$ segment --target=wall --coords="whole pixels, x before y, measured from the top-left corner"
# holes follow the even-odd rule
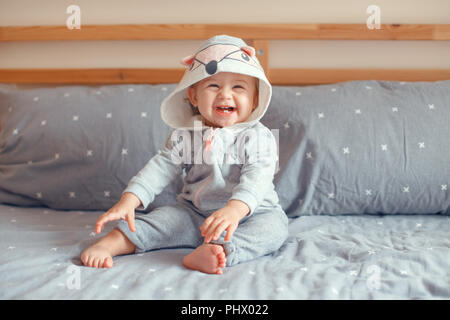
[[[172,0],[161,1],[139,0],[114,1],[109,0],[0,0],[0,25],[65,25],[67,17],[66,8],[73,3],[81,7],[81,24],[123,24],[156,23],[366,23],[368,6],[374,4],[381,8],[381,23],[441,23],[450,24],[450,0],[286,0],[273,1],[265,0],[229,0],[225,1],[209,0],[192,0],[188,1]],[[57,42],[14,42],[0,43],[0,68],[70,68],[74,67],[87,68],[130,67],[179,67],[178,59],[192,53],[202,41],[59,41]],[[357,41],[300,40],[296,41],[271,41],[270,67],[287,67],[310,68],[435,68],[450,69],[450,41]]]

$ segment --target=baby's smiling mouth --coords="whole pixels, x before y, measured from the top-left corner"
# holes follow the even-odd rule
[[[225,106],[216,106],[215,108],[219,111],[221,111],[226,113],[230,113],[234,111],[235,111],[236,108],[232,106],[227,106],[223,105]]]

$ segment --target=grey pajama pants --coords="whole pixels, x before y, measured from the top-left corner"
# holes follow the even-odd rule
[[[152,250],[168,248],[195,248],[203,244],[204,239],[201,235],[200,227],[208,216],[215,211],[201,212],[187,201],[180,200],[176,204],[157,208],[147,214],[135,216],[136,232],[131,232],[126,221],[118,221],[118,227],[136,247],[135,253],[140,253]],[[259,206],[251,216],[242,219],[231,240],[227,242],[224,241],[225,231],[217,241],[210,242],[224,245],[227,260],[226,265],[230,266],[263,256],[275,251],[281,247],[288,235],[288,218],[280,207],[266,208]]]

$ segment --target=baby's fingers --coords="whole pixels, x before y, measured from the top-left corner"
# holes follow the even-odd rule
[[[212,222],[213,224],[214,218],[212,217],[210,217],[206,219],[200,228],[201,232],[201,234],[206,240],[207,235],[209,235],[212,229],[211,226]]]
[[[221,221],[220,223],[216,225],[214,229],[212,229],[208,238],[207,237],[208,242],[211,240],[215,240],[219,239],[220,236],[225,230],[229,225],[229,222],[225,221]]]
[[[214,231],[220,221],[217,219],[211,217],[207,219],[206,219],[201,229],[202,230],[202,234],[205,238],[206,242],[209,242],[210,238],[212,238]]]
[[[202,235],[206,234],[205,233],[208,229],[211,223],[211,222],[215,219],[211,216],[207,218],[200,227],[201,232],[202,230]]]
[[[226,235],[224,239],[226,241],[230,241],[232,236],[237,228],[237,225],[233,224],[232,224],[226,229],[227,231]]]
[[[101,216],[98,220],[95,227],[95,231],[97,234],[101,232],[103,229],[105,224],[108,222],[120,219],[120,217],[119,213],[111,212],[107,212]]]
[[[131,231],[134,232],[136,231],[135,222],[134,212],[133,214],[129,214],[127,215],[127,219],[128,225]]]

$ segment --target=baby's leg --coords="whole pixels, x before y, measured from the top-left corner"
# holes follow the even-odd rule
[[[226,260],[224,250],[221,245],[203,244],[203,239],[199,228],[204,221],[204,217],[191,208],[181,204],[160,207],[145,215],[136,216],[136,232],[131,232],[126,221],[120,221],[117,226],[135,246],[135,252],[143,252],[156,249],[188,247],[197,249],[183,259],[183,264],[188,268],[208,273],[221,273],[220,268],[225,267]]]
[[[88,248],[81,253],[81,260],[83,264],[90,267],[101,268],[108,268],[112,267],[113,263],[112,257],[119,255],[133,253],[135,250],[135,246],[121,231],[117,229],[113,229],[110,233]]]
[[[275,207],[271,208],[257,208],[253,215],[241,222],[233,235],[231,240],[227,242],[224,241],[225,231],[217,241],[211,242],[217,244],[222,244],[226,253],[226,266],[231,266],[257,258],[272,253],[280,248],[288,236],[288,219],[285,213],[280,208]]]
[[[197,248],[203,241],[199,228],[204,218],[190,209],[180,204],[157,207],[148,214],[138,215],[135,218],[136,232],[131,232],[126,221],[122,220],[118,221],[118,228],[135,246],[135,253],[142,253],[148,251],[159,249],[174,248]]]

